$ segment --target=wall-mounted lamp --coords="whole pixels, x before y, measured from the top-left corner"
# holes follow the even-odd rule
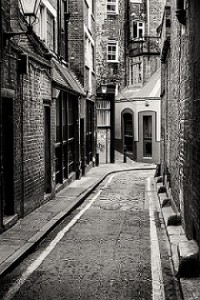
[[[105,94],[106,94],[107,90],[107,85],[102,84],[101,87],[102,93]]]
[[[145,100],[145,106],[149,107],[147,106],[149,106],[149,101],[147,100]]]
[[[28,24],[27,31],[11,32],[3,32],[3,36],[4,40],[8,39],[14,36],[22,34],[28,34],[32,33],[33,23],[35,22],[38,10],[40,6],[41,0],[19,0],[20,7],[22,11],[22,12],[27,20]]]

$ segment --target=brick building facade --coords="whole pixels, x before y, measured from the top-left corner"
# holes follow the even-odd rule
[[[120,89],[116,97],[115,114],[115,141],[116,149],[123,153],[124,151],[133,159],[138,161],[159,162],[160,152],[160,94],[160,79],[159,75],[160,63],[160,43],[157,30],[161,23],[164,4],[164,0],[157,1],[153,0],[148,1],[144,0],[137,1],[132,0],[125,1],[126,5],[124,6],[125,12],[124,42],[122,46],[125,53],[125,66],[124,81],[126,86]]]
[[[122,0],[116,1],[103,1],[101,0],[96,2],[96,63],[97,85],[97,140],[98,150],[100,158],[100,162],[114,162],[115,138],[115,96],[118,92],[118,90],[123,88],[126,84],[126,56],[125,45],[126,7],[126,1]],[[107,90],[104,94],[103,85]]]
[[[198,1],[172,1],[168,0],[166,4],[162,27],[162,89],[161,93],[162,97],[162,133],[161,162],[161,170],[167,190],[173,201],[176,211],[181,213],[182,221],[188,238],[196,240],[200,246],[200,213],[199,200],[200,194],[199,189],[200,171],[199,156],[199,147],[200,143],[199,134],[199,62],[200,55],[199,48],[200,25],[199,20],[200,5]]]
[[[80,112],[81,102],[85,103],[85,93],[80,83],[67,65],[67,43],[68,9],[65,1],[60,0],[42,1],[36,15],[39,21],[31,20],[31,31],[20,1],[13,0],[7,1],[1,0],[1,22],[2,26],[1,37],[1,59],[1,118],[2,130],[0,135],[1,139],[1,186],[0,209],[0,231],[4,231],[19,219],[44,203],[54,196],[55,192],[81,175],[80,122]]]
[[[71,68],[79,79],[84,88],[87,97],[81,102],[81,116],[80,120],[81,142],[81,157],[82,165],[81,165],[83,174],[90,168],[95,159],[96,153],[96,111],[95,107],[96,95],[96,82],[95,59],[95,47],[96,41],[95,37],[96,15],[96,0],[68,0],[69,19],[68,26],[68,60]]]

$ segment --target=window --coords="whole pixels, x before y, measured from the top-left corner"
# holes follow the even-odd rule
[[[55,20],[52,14],[48,11],[47,12],[47,39],[46,41],[48,46],[50,50],[55,51]]]
[[[143,83],[143,64],[139,57],[139,61],[138,59],[136,60],[131,59],[129,65],[129,79],[130,85],[134,85],[139,86]]]
[[[118,42],[116,41],[109,41],[107,47],[107,60],[110,62],[118,62]]]
[[[55,20],[56,12],[54,8],[49,4],[46,6],[42,4],[40,7],[40,9],[38,15],[38,21],[34,26],[36,33],[42,40],[46,43],[50,50],[55,51]]]
[[[131,64],[130,67],[130,85],[133,85],[134,83],[134,64]]]
[[[110,120],[111,112],[111,105],[110,101],[106,101],[102,100],[104,101],[97,101],[97,126],[110,126],[111,124]]]
[[[133,27],[132,25],[133,35],[133,39],[137,39],[136,38],[140,39],[144,37],[144,22],[137,21],[133,21]]]
[[[95,46],[91,45],[92,57],[92,70],[96,69],[95,68],[95,54],[94,47]]]
[[[118,0],[107,0],[107,14],[113,14],[111,15],[118,14]]]

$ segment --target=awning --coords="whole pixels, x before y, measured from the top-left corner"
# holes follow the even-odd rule
[[[159,73],[161,73],[160,69],[159,69],[151,76],[149,80],[142,88],[138,89],[137,89],[132,86],[126,87],[120,92],[118,94],[115,99],[119,101],[122,100],[128,99],[132,100],[137,99],[156,98],[160,98],[161,74]]]
[[[54,59],[51,61],[53,62],[52,75],[53,81],[55,85],[72,92],[83,96],[87,96],[86,95],[83,88],[81,84],[71,70],[68,70],[70,69],[63,65],[62,65]]]

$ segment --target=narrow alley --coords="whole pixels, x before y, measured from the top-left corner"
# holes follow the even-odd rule
[[[149,177],[154,175],[155,170],[128,171],[109,175],[73,213],[68,216],[60,225],[55,228],[37,248],[35,252],[29,256],[14,270],[1,280],[1,299],[44,299],[87,300],[91,299],[116,300],[168,299],[177,300],[176,285],[172,272],[169,255],[166,251],[166,238],[162,237],[165,232],[160,229],[159,220],[154,219],[156,203],[148,203],[148,197],[145,197],[145,180]],[[66,196],[62,191],[62,197]],[[160,246],[157,244],[160,239]]]

